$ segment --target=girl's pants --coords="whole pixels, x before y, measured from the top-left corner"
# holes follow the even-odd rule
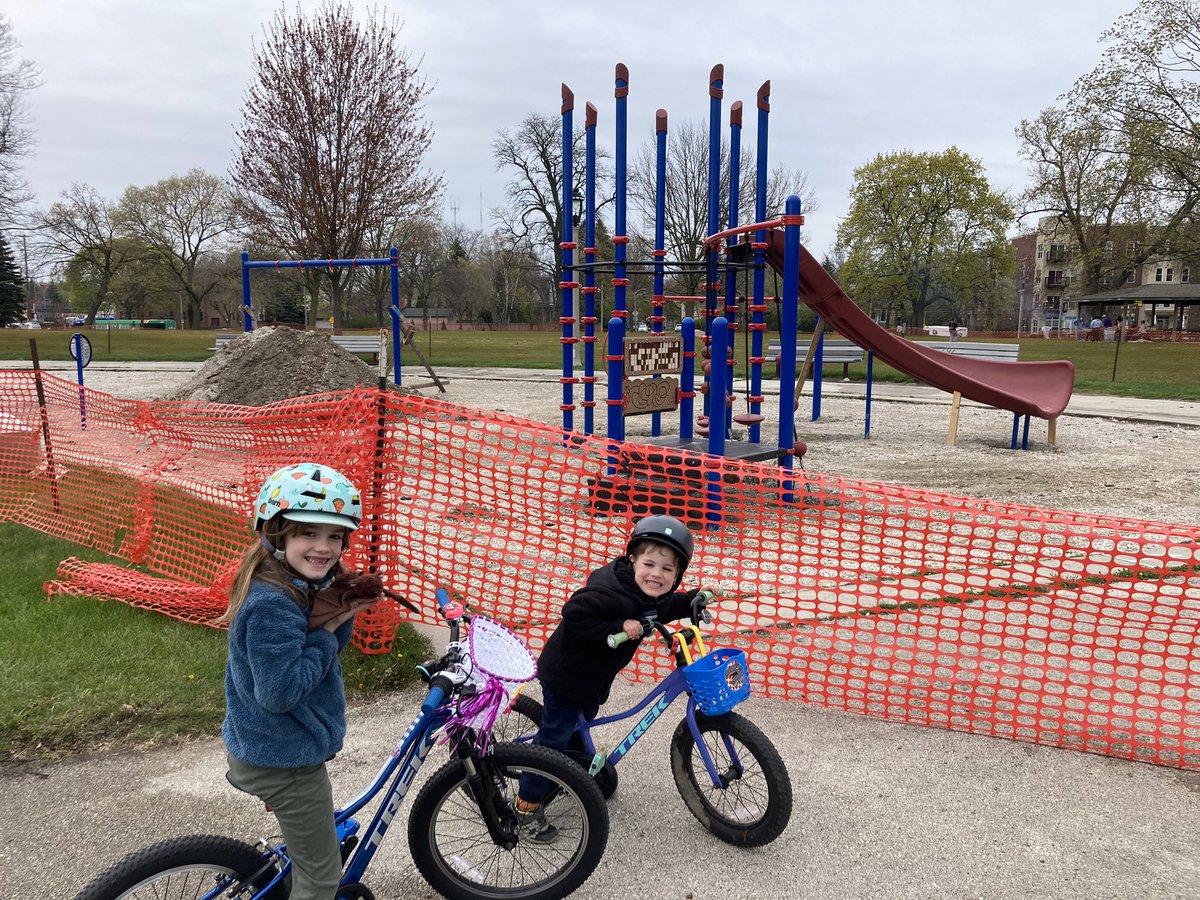
[[[262,800],[276,816],[292,864],[290,900],[333,900],[343,871],[336,834],[331,782],[324,764],[301,768],[265,768],[248,764],[228,754],[227,779],[233,786]]]
[[[578,726],[578,718],[581,712],[587,721],[594,719],[598,712],[598,705],[582,708],[563,697],[542,682],[543,707],[541,724],[537,735],[532,739],[532,743],[564,752],[583,749],[582,739],[575,733]],[[525,774],[520,777],[519,797],[530,803],[540,803],[550,788],[550,783],[541,776]]]

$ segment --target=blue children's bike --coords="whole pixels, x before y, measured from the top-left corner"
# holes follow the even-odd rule
[[[595,782],[565,755],[538,746],[497,743],[493,738],[494,725],[519,683],[533,679],[537,666],[523,642],[494,620],[471,616],[442,590],[437,591],[439,606],[451,629],[446,655],[421,667],[430,689],[417,715],[371,785],[334,814],[345,868],[337,900],[371,900],[375,895],[361,882],[399,807],[435,743],[448,743],[451,759],[429,778],[414,802],[408,825],[409,848],[416,867],[435,890],[450,898],[561,898],[578,888],[596,867],[606,847],[609,825],[606,804]],[[204,898],[227,900],[284,900],[288,896],[290,864],[286,846],[262,841],[257,847],[225,836],[199,835],[170,839],[130,854],[92,881],[75,900],[176,900]],[[533,774],[548,779],[552,786],[542,806],[547,821],[558,830],[553,841],[537,840],[521,829],[515,806],[520,775]],[[365,832],[354,817],[387,787]],[[460,643],[460,627],[467,626],[467,644]]]
[[[588,721],[581,715],[569,754],[592,775],[607,799],[617,788],[617,765],[680,694],[688,694],[686,711],[671,740],[671,766],[677,789],[694,816],[719,839],[740,846],[760,846],[777,838],[789,824],[792,806],[792,788],[786,768],[774,745],[754,724],[731,710],[751,694],[745,651],[737,649],[707,649],[696,624],[672,631],[653,618],[642,619],[643,633],[657,632],[674,658],[676,668],[631,709]],[[520,693],[501,725],[505,739],[528,742],[541,724],[542,706],[537,700]],[[597,751],[592,732],[596,728],[628,718],[636,723],[611,752]],[[707,606],[715,597],[711,591],[701,591],[693,605],[693,622],[712,622]],[[629,639],[623,631],[607,638],[613,649]]]

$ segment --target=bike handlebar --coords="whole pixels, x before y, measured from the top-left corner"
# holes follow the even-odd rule
[[[707,624],[712,622],[713,618],[706,608],[708,604],[714,601],[717,595],[715,591],[707,589],[701,589],[692,601],[693,619],[698,624]],[[652,628],[658,632],[669,645],[671,638],[670,631],[663,625],[655,620],[644,618],[639,620],[642,626],[644,637],[648,628]],[[612,650],[633,639],[623,630],[607,636],[606,643]]]

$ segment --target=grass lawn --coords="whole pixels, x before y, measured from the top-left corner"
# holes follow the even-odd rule
[[[1117,344],[1031,338],[1021,341],[1021,360],[1071,359],[1076,365],[1076,392],[1200,401],[1200,345],[1156,343]],[[560,369],[562,349],[557,332],[435,331],[414,336],[416,344],[435,368],[464,366]],[[133,330],[129,331],[84,331],[91,342],[95,362],[156,360],[201,362],[212,356],[213,331]],[[29,338],[36,339],[41,360],[69,360],[70,331],[0,329],[0,361],[30,359]],[[875,379],[882,381],[909,381],[908,377],[879,362],[874,368]],[[853,380],[865,380],[865,363],[849,367]],[[405,355],[406,365],[418,363],[414,353]],[[765,340],[777,339],[777,335],[766,334]],[[1116,380],[1112,379],[1116,357]]]
[[[119,746],[145,747],[200,736],[217,736],[224,711],[225,631],[181,622],[119,603],[60,596],[48,601],[41,585],[54,577],[59,561],[69,556],[113,562],[109,557],[20,526],[0,522],[0,538],[10,560],[20,560],[20,566],[9,566],[0,585],[0,761],[58,757],[75,752]],[[349,697],[371,696],[414,683],[416,664],[431,654],[427,640],[403,625],[394,649],[389,655],[366,656],[350,647],[341,655]]]

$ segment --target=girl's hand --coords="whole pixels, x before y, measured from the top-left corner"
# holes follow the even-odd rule
[[[624,621],[622,627],[625,633],[630,640],[639,640],[643,635],[643,629],[641,623],[636,620],[629,619]]]
[[[362,598],[356,598],[350,601],[347,610],[338,614],[323,625],[326,630],[333,632],[346,622],[353,618],[357,611],[374,605],[384,598],[381,594],[374,597]]]

